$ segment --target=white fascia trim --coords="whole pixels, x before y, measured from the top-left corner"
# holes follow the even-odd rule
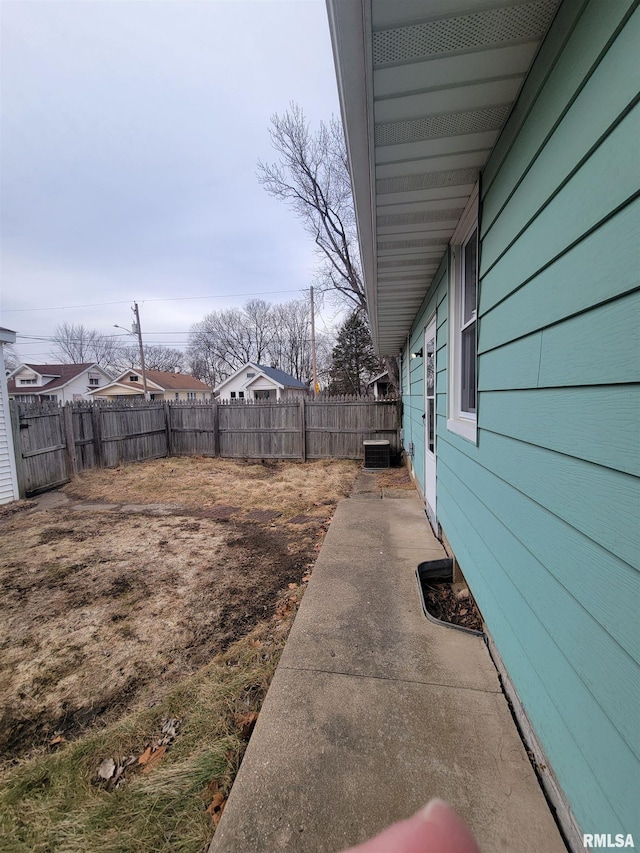
[[[477,182],[469,198],[464,211],[449,242],[451,246],[461,245],[469,234],[478,220],[479,208],[478,209],[479,187],[479,182]]]
[[[103,393],[113,388],[123,388],[131,391],[132,390],[137,393],[145,393],[135,388],[130,384],[121,383],[117,381],[113,381],[106,385],[92,388],[85,393],[90,394],[95,394],[99,392]],[[164,391],[159,386],[155,386],[155,390]]]
[[[375,165],[372,58],[371,53],[371,0],[326,0],[339,99],[351,177],[362,269],[373,342],[377,347],[378,331],[376,248],[376,218]]]
[[[261,379],[267,380],[270,383],[272,383],[273,389],[278,388],[284,390],[285,386],[266,374],[259,371],[259,375],[251,378],[244,386],[247,390],[256,382]]]

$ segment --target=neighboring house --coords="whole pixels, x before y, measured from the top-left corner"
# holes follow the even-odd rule
[[[385,371],[372,378],[368,384],[375,399],[385,397],[393,393],[393,384],[390,382],[388,372]]]
[[[292,376],[276,368],[258,364],[247,363],[232,375],[217,386],[214,392],[218,395],[220,400],[235,400],[246,399],[250,400],[265,399],[279,400],[284,397],[303,397],[309,394],[309,386]]]
[[[629,0],[536,0],[526,3],[509,0],[327,0],[355,200],[367,298],[374,342],[380,355],[402,356],[403,442],[432,524],[455,556],[483,614],[490,644],[538,757],[537,763],[572,845],[581,849],[583,833],[632,833],[640,846],[639,531],[639,343],[640,107],[638,103],[640,8]]]
[[[19,499],[19,492],[16,473],[14,449],[13,445],[12,432],[4,357],[4,345],[16,343],[16,332],[0,327],[0,505]]]
[[[188,374],[172,373],[146,369],[147,389],[151,400],[182,401],[206,401],[211,398],[212,390],[208,385]],[[93,399],[104,400],[128,399],[137,397],[144,399],[144,390],[142,372],[139,368],[131,368],[123,372],[108,384],[91,393]]]
[[[25,402],[49,401],[62,404],[75,401],[92,399],[89,393],[111,381],[109,374],[96,363],[86,363],[82,364],[21,364],[8,375],[8,391],[10,398]]]

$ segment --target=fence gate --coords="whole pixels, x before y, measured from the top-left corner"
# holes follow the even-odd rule
[[[17,446],[16,461],[19,482],[27,497],[61,485],[71,480],[71,473],[62,411],[58,407],[49,409],[41,404],[36,407],[20,407],[19,417],[12,417],[14,436],[14,441]]]

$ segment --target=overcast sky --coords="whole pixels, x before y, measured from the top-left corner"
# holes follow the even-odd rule
[[[146,341],[176,346],[186,344],[189,327],[213,309],[241,305],[255,295],[274,303],[299,298],[312,281],[315,260],[310,241],[292,212],[262,189],[256,179],[256,161],[276,159],[268,134],[269,119],[295,101],[304,109],[313,126],[339,112],[325,3],[315,0],[0,0],[1,214],[1,325],[18,332],[18,352],[23,361],[46,362],[51,344],[34,338],[50,338],[56,325],[67,321],[118,335],[112,324],[130,326],[132,301],[138,300]]]

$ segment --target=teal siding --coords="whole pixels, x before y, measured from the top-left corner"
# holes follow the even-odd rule
[[[505,345],[483,353],[480,390],[504,390],[520,388],[541,388],[630,383],[637,381],[640,363],[640,339],[637,334],[640,314],[640,292],[635,291],[622,298],[605,304]],[[606,341],[606,358],[602,350]]]
[[[637,248],[640,243],[640,199],[625,207],[600,227],[558,258],[555,263],[543,270],[506,300],[480,318],[480,352],[557,323],[637,289],[639,280]],[[580,287],[562,287],[558,283],[580,280]],[[611,258],[616,258],[615,275],[611,272]]]
[[[640,636],[637,616],[640,605],[640,349],[639,200],[640,126],[637,49],[640,38],[640,8],[629,0],[564,1],[482,176],[480,278],[478,332],[478,436],[476,445],[447,430],[447,301],[443,278],[434,285],[411,332],[417,340],[438,301],[437,411],[437,516],[478,602],[490,632],[582,832],[632,832],[639,839],[640,740],[637,715],[640,704]],[[404,409],[414,431],[422,426],[421,377],[417,373]]]

